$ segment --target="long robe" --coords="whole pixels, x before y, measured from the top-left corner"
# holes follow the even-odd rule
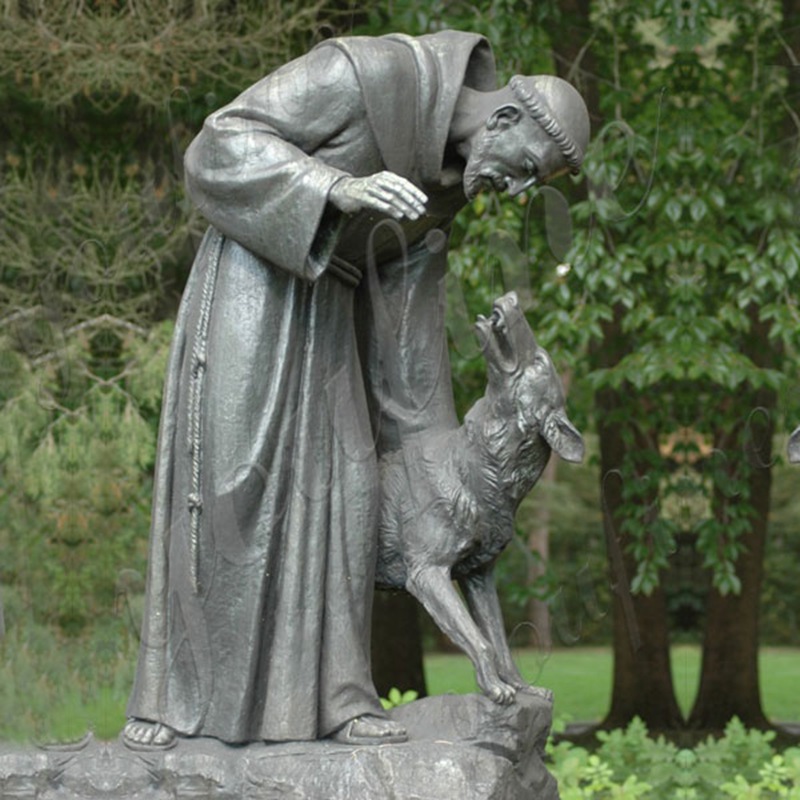
[[[448,31],[414,39],[404,36],[331,40],[260,81],[208,119],[185,156],[188,192],[212,225],[199,248],[178,314],[165,387],[157,458],[145,614],[136,679],[128,707],[129,716],[162,722],[187,735],[208,735],[230,742],[313,739],[327,735],[355,716],[382,712],[370,676],[369,634],[375,560],[378,484],[376,455],[397,446],[403,436],[431,425],[456,425],[444,328],[444,277],[447,227],[464,200],[460,170],[446,164],[446,139],[456,99],[463,84],[482,91],[496,88],[489,44],[479,36]],[[399,224],[374,214],[342,215],[326,201],[332,185],[343,175],[366,176],[387,168],[416,182],[431,198],[424,218]]]

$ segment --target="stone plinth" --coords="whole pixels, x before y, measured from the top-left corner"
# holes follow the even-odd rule
[[[392,715],[407,727],[411,738],[404,744],[353,747],[325,741],[272,744],[256,743],[235,748],[207,738],[183,739],[169,751],[132,751],[119,742],[98,742],[89,738],[71,748],[0,748],[0,797],[16,800],[65,800],[74,798],[132,800],[381,800],[558,800],[557,786],[541,760],[551,721],[552,700],[548,692],[537,693],[523,693],[512,706],[500,707],[480,695],[431,697],[393,710]]]

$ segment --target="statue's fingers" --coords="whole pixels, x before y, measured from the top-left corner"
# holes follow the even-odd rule
[[[421,210],[417,205],[410,203],[403,198],[396,196],[392,196],[389,201],[389,203],[393,210],[399,213],[402,217],[406,217],[412,220],[418,219],[424,211],[424,206]]]
[[[428,198],[424,192],[408,180],[392,173],[388,173],[384,185],[396,196],[412,207],[420,214],[424,213]]]
[[[417,197],[403,190],[399,190],[394,196],[396,202],[401,205],[413,210],[417,217],[425,213],[427,198],[425,200],[421,200]]]
[[[366,205],[373,210],[390,216],[396,219],[401,219],[404,215],[403,210],[396,208],[394,204],[387,198],[383,198],[375,194],[370,194],[369,201]]]
[[[409,202],[402,196],[388,188],[372,187],[369,194],[376,202],[378,209],[389,214],[397,219],[404,217],[414,220],[418,218],[425,208],[419,209],[417,205]]]

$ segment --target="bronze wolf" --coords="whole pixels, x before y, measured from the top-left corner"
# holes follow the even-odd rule
[[[553,450],[568,461],[581,462],[585,451],[582,437],[566,416],[562,385],[548,353],[538,345],[513,291],[496,301],[490,319],[479,316],[475,328],[487,363],[488,379],[484,396],[470,409],[462,426],[422,434],[405,442],[401,450],[385,456],[381,462],[382,493],[377,585],[382,588],[404,588],[421,601],[438,626],[469,656],[475,666],[478,685],[495,703],[510,703],[518,689],[529,688],[513,661],[507,641],[493,575],[495,560],[514,536],[514,516],[519,504],[540,476]],[[467,608],[452,583],[452,578],[459,582]]]

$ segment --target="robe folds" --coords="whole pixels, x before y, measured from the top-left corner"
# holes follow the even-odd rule
[[[195,259],[177,318],[165,386],[157,456],[147,585],[141,647],[128,716],[165,723],[184,735],[208,735],[229,742],[315,739],[326,735],[358,715],[382,712],[370,677],[369,633],[377,537],[378,485],[377,457],[408,434],[431,426],[456,425],[444,328],[444,279],[447,226],[465,201],[459,171],[446,168],[446,141],[455,102],[463,85],[483,91],[496,88],[493,61],[487,42],[477,35],[447,31],[414,39],[401,35],[330,40],[263,79],[208,119],[185,158],[188,193],[211,223]],[[343,175],[363,176],[389,169],[417,183],[430,198],[425,217],[399,223],[372,214],[342,215],[326,201],[331,187]]]

